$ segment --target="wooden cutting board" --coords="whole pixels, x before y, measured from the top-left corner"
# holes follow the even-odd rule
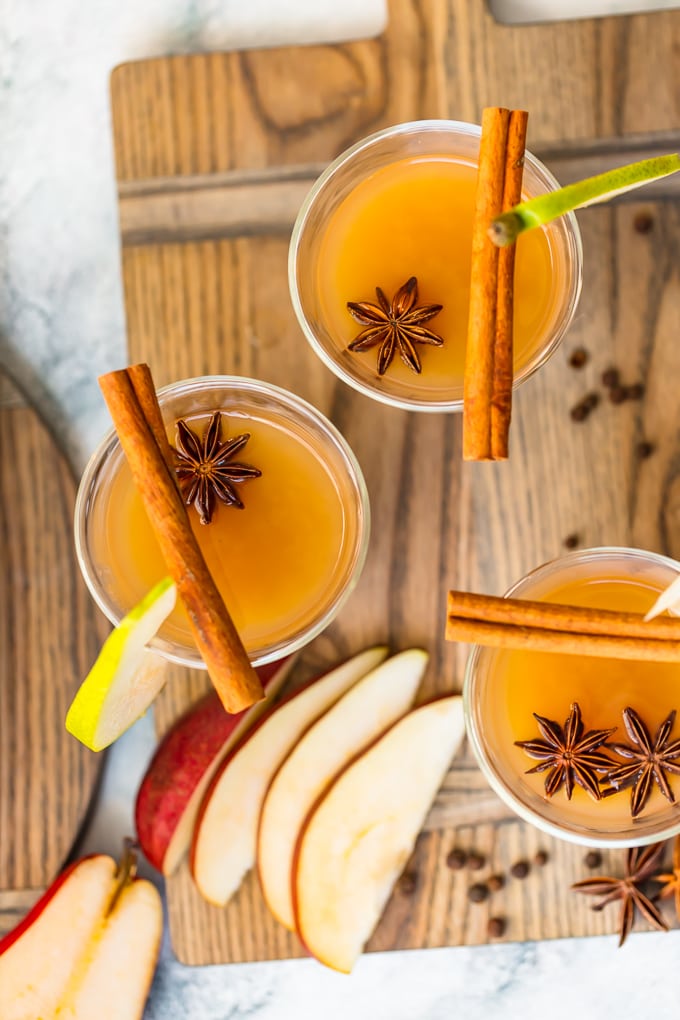
[[[421,697],[460,687],[465,650],[443,643],[446,587],[501,592],[527,569],[562,552],[564,538],[575,531],[583,545],[632,544],[680,554],[679,407],[674,388],[680,363],[679,208],[675,184],[644,195],[645,201],[592,211],[582,218],[587,279],[579,313],[564,348],[517,395],[510,463],[462,465],[459,416],[408,415],[363,398],[334,378],[311,353],[293,317],[287,290],[286,262],[289,233],[303,196],[322,166],[354,140],[385,125],[420,117],[447,116],[478,121],[483,103],[526,104],[531,111],[530,147],[548,155],[558,178],[578,176],[633,153],[674,147],[678,119],[680,12],[533,28],[497,26],[480,0],[391,0],[388,31],[378,39],[340,45],[184,56],[123,65],[112,73],[112,102],[130,360],[148,360],[158,383],[205,373],[238,373],[276,382],[310,400],[335,421],[357,453],[367,478],[374,522],[369,557],[359,586],[337,621],[303,654],[298,679],[373,642],[388,640],[394,649],[423,644],[433,657]],[[583,850],[546,839],[507,813],[465,752],[454,762],[408,868],[416,875],[415,892],[397,888],[369,947],[374,950],[485,942],[488,916],[505,913],[511,940],[611,932],[615,917],[592,913],[567,888],[583,871]],[[271,920],[251,876],[225,911],[203,904],[184,869],[167,884],[172,943],[181,961],[194,964],[285,958],[302,954],[296,939]],[[483,906],[471,906],[465,894],[475,875],[447,870],[445,858],[453,846],[477,849],[489,859],[482,877],[547,848],[551,863],[522,882],[515,880]],[[585,425],[574,425],[568,412],[614,363],[627,381],[645,382],[645,400],[616,407],[603,401]],[[205,676],[176,670],[155,711],[160,734],[205,687]],[[587,346],[592,358],[580,373],[567,367],[568,353],[577,345]],[[643,437],[657,444],[653,456],[641,463],[635,451]],[[651,219],[648,233],[635,228],[640,212]]]
[[[85,749],[64,730],[64,717],[74,693],[96,655],[106,631],[79,574],[73,544],[73,514],[76,486],[70,467],[41,420],[7,376],[0,372],[0,932],[11,929],[63,865],[82,825],[98,779],[101,757]]]

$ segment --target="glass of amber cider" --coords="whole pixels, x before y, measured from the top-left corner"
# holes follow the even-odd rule
[[[370,527],[369,499],[359,463],[343,437],[319,411],[292,394],[267,383],[239,377],[213,376],[182,381],[159,390],[158,399],[173,449],[186,451],[192,436],[203,445],[212,421],[216,443],[235,442],[233,452],[225,451],[226,503],[212,493],[209,524],[200,522],[206,508],[200,499],[187,508],[192,529],[253,664],[272,662],[304,646],[332,620],[355,586],[365,560]],[[112,623],[116,623],[168,572],[114,431],[105,436],[86,468],[79,489],[75,514],[75,540],[80,567],[94,599]],[[151,645],[171,661],[197,668],[204,666],[194,643],[184,609],[179,603]],[[191,496],[191,477],[180,477],[185,497]]]
[[[366,395],[406,410],[433,411],[461,411],[468,316],[472,230],[481,127],[456,121],[432,120],[400,124],[367,137],[339,156],[318,179],[301,208],[292,236],[289,259],[289,285],[294,309],[305,336],[319,357],[344,381]],[[581,239],[575,217],[571,214],[522,236],[517,243],[514,325],[514,384],[520,384],[551,356],[570,324],[578,302],[582,273]],[[416,372],[396,351],[384,373],[378,372],[378,344],[356,352],[347,348],[372,323],[354,319],[347,303],[381,303],[375,288],[380,288],[388,306],[401,288],[415,277],[414,309],[442,305],[440,311],[410,320],[442,340],[441,346],[421,334],[414,344],[421,370]],[[528,199],[560,187],[550,173],[533,155],[525,153],[523,195]]]
[[[680,708],[680,663],[609,658],[522,649],[504,649],[474,645],[467,663],[464,698],[468,734],[481,768],[490,785],[513,811],[545,832],[568,841],[591,846],[634,846],[654,842],[680,832],[680,717],[675,721],[675,710]],[[577,551],[540,566],[518,582],[505,596],[646,615],[660,594],[678,575],[680,564],[663,556],[642,550],[612,547]],[[614,730],[591,754],[611,759],[613,769],[596,772],[602,799],[596,799],[576,781],[569,800],[564,782],[551,793],[552,764],[526,751],[526,741],[547,743],[534,714],[557,724],[563,734],[575,703],[582,719],[582,740],[593,730]],[[642,739],[664,754],[668,798],[650,771],[647,791],[642,770],[644,751],[634,737],[642,724]]]

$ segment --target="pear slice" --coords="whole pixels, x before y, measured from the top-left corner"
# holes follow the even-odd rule
[[[670,585],[661,592],[651,609],[645,615],[644,619],[647,623],[667,611],[671,615],[677,616],[680,615],[680,576],[678,576]]]
[[[98,751],[108,746],[120,736],[145,712],[164,684],[166,661],[158,654],[147,650],[146,646],[173,610],[176,600],[176,587],[171,578],[166,577],[153,588],[123,619],[107,638],[95,663],[78,690],[66,716],[66,729],[91,750]]]
[[[264,899],[276,919],[291,930],[296,930],[291,885],[291,867],[298,833],[309,810],[338,772],[365,747],[370,744],[411,708],[428,662],[428,655],[423,649],[408,649],[386,660],[360,679],[303,734],[274,774],[262,802],[257,837],[257,868]]]
[[[296,929],[306,947],[321,963],[348,974],[376,925],[398,877],[407,862],[430,807],[464,735],[462,698],[453,695],[440,697],[410,712],[360,755],[351,760],[312,807],[299,831],[291,871],[291,882]]]
[[[379,646],[364,651],[295,691],[285,700],[272,708],[224,760],[207,790],[195,824],[190,860],[192,875],[201,894],[211,903],[223,907],[239,887],[244,876],[255,863],[258,822],[261,806],[273,777],[281,764],[304,733],[350,689],[387,658],[387,648]]]
[[[523,232],[545,224],[573,210],[608,201],[619,195],[676,172],[680,171],[680,154],[674,153],[637,162],[585,179],[519,204],[493,220],[488,232],[492,241],[500,247],[510,244]]]

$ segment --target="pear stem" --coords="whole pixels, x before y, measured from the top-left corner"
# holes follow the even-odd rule
[[[111,914],[124,888],[135,879],[137,872],[137,853],[139,849],[139,842],[129,837],[125,837],[123,844],[123,851],[115,875],[115,886],[106,911],[107,916]]]

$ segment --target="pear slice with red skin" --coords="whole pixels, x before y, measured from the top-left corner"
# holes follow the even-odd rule
[[[419,649],[410,649],[388,659],[356,684],[307,731],[273,777],[262,806],[257,837],[257,864],[261,887],[268,906],[276,918],[292,931],[295,926],[290,879],[295,844],[301,825],[314,802],[336,775],[358,751],[371,743],[412,706],[428,661],[427,653]]]
[[[0,1016],[5,1020],[24,1020],[29,1017],[53,1016],[64,993],[71,970],[84,955],[110,902],[115,879],[116,865],[111,857],[96,855],[75,863],[62,872],[19,924],[0,941]]]
[[[259,811],[271,778],[302,734],[349,689],[386,658],[387,648],[377,647],[368,649],[297,690],[268,712],[223,762],[205,795],[196,824],[190,854],[190,869],[199,891],[211,904],[224,905],[238,888],[244,876],[252,867],[255,861]]]
[[[291,884],[297,932],[310,953],[326,965],[344,973],[349,973],[380,918],[395,883],[410,856],[433,799],[464,736],[462,700],[459,696],[445,696],[420,706],[394,724],[379,740],[351,761],[313,805],[298,834],[291,872]]]
[[[162,930],[162,904],[154,886],[142,880],[119,882],[116,863],[109,856],[97,855],[79,860],[62,873],[16,928],[0,940],[0,1017],[4,1020],[35,1020],[39,1017],[67,1020],[141,1020],[157,960]]]
[[[142,1020],[159,953],[163,924],[162,905],[156,888],[149,881],[135,880],[123,889],[88,953],[82,971],[73,975],[57,1016],[77,1020]]]
[[[217,694],[213,689],[194,705],[181,717],[161,740],[141,782],[135,803],[135,822],[138,841],[149,862],[166,876],[173,873],[188,850],[200,805],[206,789],[219,765],[271,704],[288,678],[296,656],[289,656],[274,663],[258,667],[257,671],[265,691],[265,698],[238,714],[227,714]]]

